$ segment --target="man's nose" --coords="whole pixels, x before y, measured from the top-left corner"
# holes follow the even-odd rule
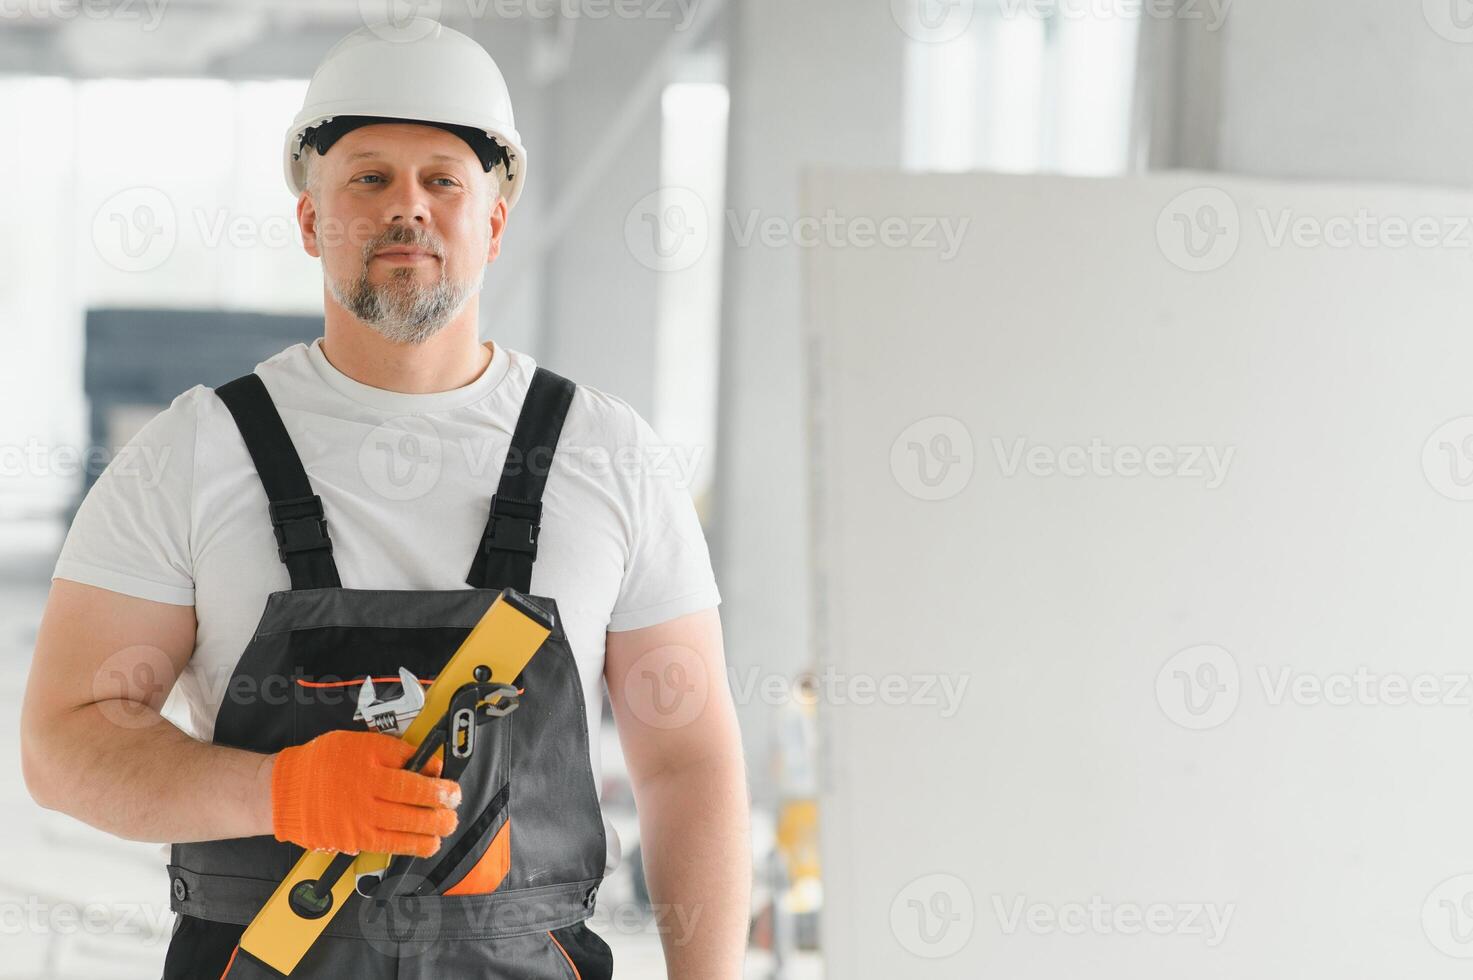
[[[430,220],[429,197],[425,190],[413,181],[396,181],[384,201],[384,220],[386,224],[398,223],[419,226],[428,225]]]

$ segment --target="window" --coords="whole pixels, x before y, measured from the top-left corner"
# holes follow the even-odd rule
[[[895,11],[907,33],[904,153],[906,169],[943,171],[986,170],[1097,175],[1119,174],[1126,171],[1139,21],[1126,4],[1079,4],[1064,0],[897,0]]]

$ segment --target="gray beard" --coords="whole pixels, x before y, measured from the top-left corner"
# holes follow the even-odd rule
[[[471,281],[456,283],[443,276],[435,283],[424,285],[417,280],[414,269],[395,269],[385,283],[375,284],[370,281],[367,262],[357,280],[345,285],[328,275],[328,282],[333,298],[348,312],[392,342],[402,344],[419,344],[430,338],[461,312],[469,298],[481,290],[480,276]]]

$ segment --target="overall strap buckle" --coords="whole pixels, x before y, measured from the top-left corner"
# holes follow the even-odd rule
[[[215,392],[233,417],[265,492],[280,560],[286,565],[293,590],[341,587],[320,497],[312,493],[311,482],[262,378],[252,372],[218,387]]]
[[[538,544],[544,490],[563,425],[576,390],[575,384],[540,366],[535,369],[521,407],[485,527],[465,581],[473,588],[499,590],[507,587],[523,593],[531,592],[531,580]]]
[[[320,495],[313,495],[274,501],[269,504],[270,516],[278,545],[278,555],[283,562],[287,561],[288,554],[320,550],[332,551],[332,544],[327,532],[327,524]]]
[[[489,555],[493,550],[526,553],[535,559],[542,511],[542,501],[528,502],[493,494],[490,517],[482,537],[482,552]]]

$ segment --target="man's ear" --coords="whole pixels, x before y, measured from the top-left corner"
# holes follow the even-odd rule
[[[315,258],[321,258],[321,250],[318,240],[318,218],[314,204],[309,193],[305,191],[299,197],[296,209],[297,218],[302,237],[303,246],[307,254]]]
[[[491,209],[489,219],[491,233],[486,261],[488,265],[496,260],[499,254],[501,238],[505,228],[508,216],[508,211],[505,199],[498,194],[497,200]]]

